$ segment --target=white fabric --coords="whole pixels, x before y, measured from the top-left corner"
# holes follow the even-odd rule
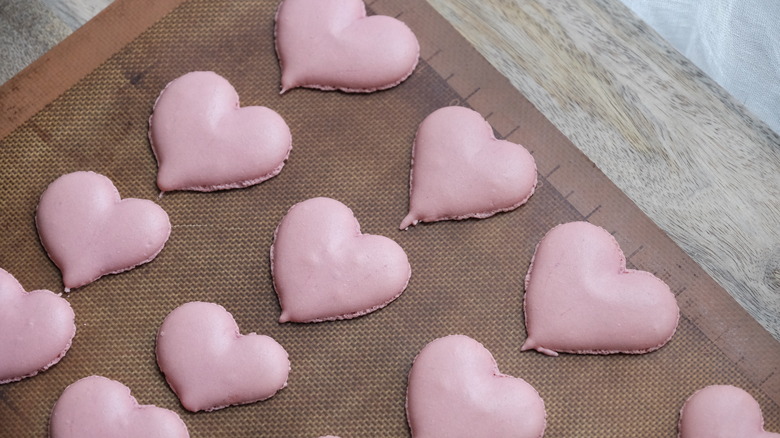
[[[775,132],[780,133],[780,0],[622,0],[625,4],[666,39],[679,51],[704,71],[756,115],[767,123]]]

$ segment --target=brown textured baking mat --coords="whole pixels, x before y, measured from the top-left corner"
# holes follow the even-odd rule
[[[315,437],[334,433],[345,438],[409,436],[404,409],[407,373],[418,350],[437,337],[460,332],[481,341],[494,355],[502,372],[527,379],[543,396],[548,414],[547,437],[675,437],[679,409],[689,394],[708,384],[733,384],[747,389],[762,405],[767,429],[780,432],[780,346],[633,204],[427,4],[416,0],[377,0],[370,4],[371,12],[401,17],[421,39],[422,59],[415,73],[397,88],[366,95],[296,89],[279,96],[279,71],[273,43],[274,1],[235,1],[190,0],[172,11],[0,141],[0,218],[4,235],[0,243],[0,266],[15,275],[25,288],[62,290],[59,273],[40,246],[34,225],[35,204],[46,185],[62,173],[90,169],[112,178],[122,196],[156,200],[170,215],[174,230],[164,250],[154,261],[126,273],[108,276],[65,296],[75,309],[78,330],[71,350],[60,363],[36,377],[0,386],[0,437],[45,437],[50,410],[64,387],[78,379],[96,373],[125,383],[142,404],[154,404],[178,411],[194,437]],[[632,267],[652,271],[670,284],[683,311],[677,335],[664,348],[647,355],[575,356],[546,357],[535,352],[519,352],[525,336],[522,312],[523,278],[538,239],[557,223],[584,219],[607,228],[620,242]],[[159,198],[155,184],[156,164],[147,140],[147,120],[157,95],[167,82],[192,70],[213,70],[226,77],[237,89],[243,105],[265,105],[281,113],[291,128],[294,146],[289,161],[279,176],[251,188],[213,193],[174,192]],[[414,270],[407,291],[387,308],[353,320],[313,324],[277,324],[279,309],[270,278],[269,249],[276,224],[292,204],[316,196],[331,196],[352,208],[365,232],[389,236],[404,246]],[[500,137],[524,144],[534,153],[541,174],[538,190],[525,207],[487,219],[443,222],[397,230],[406,212],[411,145],[417,125],[432,110],[452,104],[470,106],[486,116]],[[155,332],[167,313],[180,304],[195,300],[217,302],[233,313],[242,331],[270,334],[289,351],[292,367],[288,386],[270,400],[208,413],[184,412],[155,365],[154,344]],[[111,31],[91,36],[110,38]]]

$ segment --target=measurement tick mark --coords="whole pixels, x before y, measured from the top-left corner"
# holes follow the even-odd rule
[[[508,138],[509,137],[516,131],[521,127],[518,125],[515,127],[504,136],[504,138]]]
[[[588,214],[583,218],[586,220],[587,220],[601,208],[601,206],[600,204],[595,208]]]
[[[626,260],[630,260],[630,259],[644,248],[643,245],[641,245],[636,249],[631,253],[631,254],[626,257]]]
[[[480,92],[480,88],[478,87],[467,96],[463,99],[466,101],[476,94],[479,90]]]
[[[545,178],[548,178],[560,168],[560,165],[556,165],[552,170],[545,175]]]
[[[429,62],[430,62],[431,58],[432,59],[442,52],[443,51],[439,48],[424,61]]]

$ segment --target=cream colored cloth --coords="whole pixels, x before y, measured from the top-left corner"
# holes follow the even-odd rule
[[[632,10],[666,39],[679,51],[704,71],[756,115],[767,123],[775,132],[780,133],[780,0],[621,0]]]

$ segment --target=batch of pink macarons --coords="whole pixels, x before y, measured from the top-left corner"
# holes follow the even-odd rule
[[[674,335],[680,315],[676,299],[664,282],[647,272],[626,269],[624,254],[608,231],[584,221],[555,226],[538,244],[525,279],[524,309],[527,337],[523,347],[553,356],[561,352],[576,354],[645,353],[661,348]],[[404,293],[412,272],[406,253],[395,241],[383,236],[363,234],[350,208],[334,198],[313,198],[293,205],[277,226],[270,251],[272,280],[281,308],[280,322],[316,322],[354,318],[381,309]],[[292,148],[291,132],[281,115],[266,107],[239,107],[237,92],[226,79],[213,72],[191,72],[169,82],[155,102],[149,124],[149,139],[158,164],[157,184],[161,192],[237,189],[257,184],[280,174]],[[432,113],[420,123],[413,143],[408,214],[401,222],[401,229],[423,222],[487,217],[517,209],[533,195],[538,178],[534,158],[523,146],[495,138],[492,129],[479,113],[463,107],[444,107]],[[282,91],[300,87],[368,93],[396,86],[414,72],[420,49],[414,33],[398,19],[376,15],[367,18],[362,0],[343,0],[336,10],[309,0],[283,0],[276,15],[276,48],[282,70]],[[477,341],[461,334],[430,341],[417,355],[408,378],[406,409],[411,436],[540,438],[548,422],[543,400],[529,382],[501,374],[490,352]],[[110,178],[84,170],[59,177],[41,194],[35,220],[43,248],[61,271],[65,292],[154,260],[172,233],[168,214],[151,200],[122,199]],[[291,364],[287,352],[275,339],[259,334],[242,335],[232,315],[217,303],[188,302],[170,312],[157,331],[156,352],[158,367],[187,411],[209,411],[268,399],[286,386]],[[67,300],[49,290],[26,292],[11,274],[0,269],[0,383],[16,382],[51,367],[67,353],[75,333],[75,315]],[[54,406],[48,425],[51,437],[122,436],[189,436],[186,425],[175,412],[150,405],[140,406],[122,383],[93,375],[68,385]],[[683,410],[679,436],[711,436],[705,431],[734,427],[734,436],[763,429],[759,405],[746,391],[730,386],[710,386],[692,395]],[[357,33],[372,51],[370,58],[358,48],[344,45],[344,34]],[[115,421],[117,408],[133,421]]]

